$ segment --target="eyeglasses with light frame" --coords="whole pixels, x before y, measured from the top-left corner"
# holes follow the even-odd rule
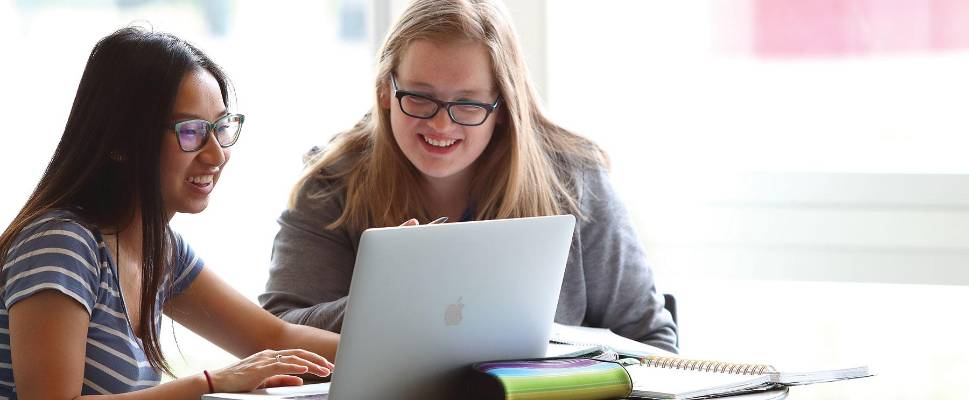
[[[220,147],[227,148],[235,144],[240,135],[245,116],[241,114],[228,114],[212,122],[200,119],[196,119],[177,122],[171,128],[173,130],[182,151],[187,152],[192,152],[197,151],[204,147],[208,142],[210,136],[214,136]]]

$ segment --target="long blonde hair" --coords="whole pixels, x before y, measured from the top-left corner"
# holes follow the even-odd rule
[[[310,164],[291,194],[290,207],[295,207],[301,191],[308,181],[319,179],[338,183],[325,193],[309,193],[313,199],[337,195],[345,189],[346,201],[342,215],[327,228],[346,226],[361,230],[371,227],[393,226],[413,217],[425,220],[429,218],[420,184],[420,173],[405,156],[394,139],[390,123],[390,110],[381,107],[381,96],[390,96],[387,87],[390,77],[408,46],[417,39],[438,42],[468,41],[483,44],[489,51],[493,74],[502,102],[497,111],[504,113],[504,122],[496,125],[491,141],[479,157],[471,185],[471,196],[475,203],[475,220],[541,216],[571,213],[581,217],[575,176],[576,168],[609,165],[605,153],[591,141],[565,130],[545,117],[528,76],[528,72],[509,15],[498,0],[415,0],[403,13],[385,40],[379,55],[375,85],[375,106],[355,127],[336,136],[322,154]]]

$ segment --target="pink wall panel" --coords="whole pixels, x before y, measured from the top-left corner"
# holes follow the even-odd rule
[[[876,54],[932,51],[969,48],[969,0],[751,0],[751,48],[755,54],[767,57],[832,57]]]

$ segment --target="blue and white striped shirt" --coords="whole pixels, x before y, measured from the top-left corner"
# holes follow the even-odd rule
[[[6,256],[2,258],[2,274],[5,279],[0,306],[0,398],[17,399],[11,359],[8,309],[19,301],[43,290],[55,290],[75,300],[85,308],[90,316],[86,344],[86,351],[82,395],[123,393],[155,386],[160,383],[160,374],[150,366],[140,341],[135,335],[129,322],[119,283],[117,267],[98,230],[84,226],[75,215],[67,211],[59,210],[47,213],[23,229],[15,238]],[[175,264],[173,294],[178,294],[190,285],[203,267],[203,263],[179,235],[175,234],[175,245],[181,263]],[[167,301],[165,290],[160,290],[156,311]],[[157,328],[162,323],[158,312]],[[168,284],[167,278],[162,287]]]

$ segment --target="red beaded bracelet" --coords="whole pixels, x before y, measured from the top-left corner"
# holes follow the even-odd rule
[[[206,379],[208,385],[209,393],[214,393],[214,389],[210,375],[208,371],[203,369],[203,373]]]

